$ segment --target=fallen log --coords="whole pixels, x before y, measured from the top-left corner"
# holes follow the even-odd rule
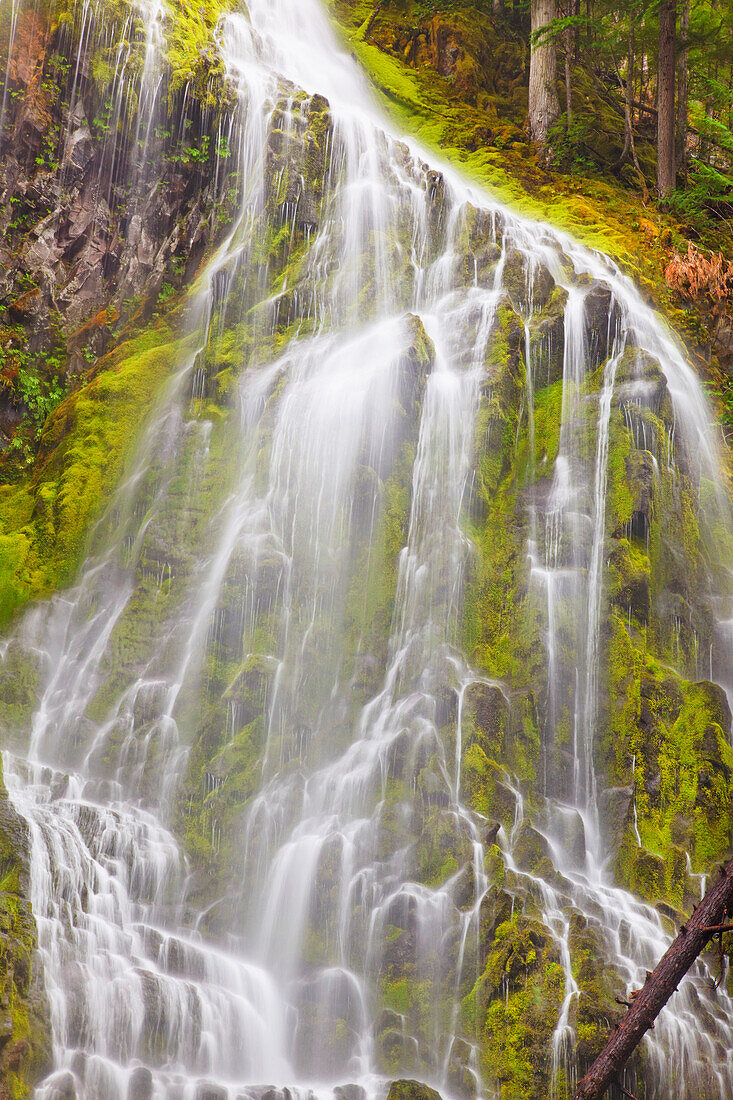
[[[614,1030],[604,1048],[578,1085],[573,1100],[599,1100],[613,1083],[627,1096],[631,1095],[621,1083],[620,1076],[628,1059],[646,1032],[653,1027],[656,1018],[699,955],[714,935],[721,935],[733,929],[729,919],[733,916],[733,860],[721,869],[702,900],[656,967],[647,977],[643,987],[632,994],[627,1013]]]

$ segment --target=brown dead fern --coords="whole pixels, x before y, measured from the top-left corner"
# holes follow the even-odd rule
[[[725,258],[720,251],[707,256],[689,242],[686,256],[676,251],[669,261],[664,272],[665,281],[670,288],[688,299],[706,298],[712,306],[715,313],[722,313],[733,301],[733,264]]]

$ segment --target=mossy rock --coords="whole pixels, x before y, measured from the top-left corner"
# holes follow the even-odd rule
[[[422,1082],[409,1079],[402,1079],[391,1082],[387,1095],[387,1100],[442,1100],[440,1093]]]
[[[38,703],[38,694],[41,683],[42,670],[39,655],[25,648],[19,639],[11,638],[0,660],[0,728],[2,732],[2,745],[7,749],[13,747],[21,749],[25,747],[31,726],[32,715]]]
[[[289,100],[285,98],[278,102],[271,119],[267,145],[266,174],[267,216],[271,227],[279,223],[279,214],[286,208],[296,210],[295,226],[300,234],[309,233],[319,224],[328,162],[332,124],[328,102],[321,94],[308,97],[304,93],[294,92],[301,108],[291,110]],[[286,112],[288,116],[287,130],[284,125]]]
[[[0,491],[0,594],[0,618],[8,618],[21,604],[71,582],[87,544],[89,528],[101,512],[124,469],[148,409],[182,350],[184,342],[174,340],[168,327],[161,325],[122,345],[99,363],[93,379],[59,406],[45,426],[30,486],[4,486]],[[5,545],[10,553],[5,561],[3,554]]]
[[[502,283],[511,300],[514,309],[520,316],[527,316],[532,313],[545,311],[556,288],[555,282],[549,270],[541,265],[534,265],[529,257],[517,249],[512,249],[507,253],[502,274]]]
[[[472,1068],[474,1060],[474,1053],[471,1046],[463,1039],[455,1038],[451,1047],[446,1075],[446,1082],[451,1095],[458,1097],[462,1100],[474,1100],[479,1091],[480,1084],[477,1078],[476,1071]]]
[[[431,814],[423,824],[414,848],[415,880],[430,886],[439,886],[471,864],[473,854],[471,839],[464,824],[454,810],[447,809]]]
[[[2,964],[2,1012],[0,1016],[0,1092],[5,1088],[9,1097],[26,1100],[33,1094],[33,1086],[50,1070],[52,1061],[50,1012],[45,993],[37,948],[37,934],[30,901],[29,837],[26,824],[16,813],[7,795],[0,772],[0,960]]]
[[[538,311],[535,303],[535,311],[529,320],[530,342],[530,354],[534,388],[541,389],[562,380],[565,348],[565,309],[568,297],[566,289],[556,286]]]
[[[664,859],[642,848],[638,848],[630,854],[626,863],[624,877],[633,891],[648,902],[653,903],[664,897],[666,893],[666,877]]]
[[[509,696],[504,689],[496,685],[479,682],[467,688],[463,709],[466,783],[471,783],[478,798],[477,782],[481,779],[479,761],[483,758],[496,762],[523,780],[531,780],[535,776],[541,749],[534,696],[530,691],[516,691]],[[503,820],[501,809],[506,803],[505,796],[498,794],[495,810],[488,804],[486,813]],[[493,787],[495,783],[490,767],[485,774],[485,780]]]
[[[520,828],[513,847],[513,855],[518,867],[534,876],[546,879],[553,879],[554,869],[549,844],[541,834],[525,821]]]
[[[573,910],[570,915],[569,943],[574,975],[580,988],[580,994],[573,1006],[576,1041],[575,1055],[580,1074],[591,1065],[607,1041],[610,1028],[623,1017],[624,1009],[618,1005],[616,998],[624,995],[626,991],[624,983],[616,968],[608,963],[601,934],[592,926],[580,912]]]
[[[513,823],[517,808],[517,796],[508,784],[506,771],[494,761],[489,759],[479,744],[472,744],[463,755],[462,768],[461,796],[472,809],[501,822],[508,831]]]
[[[621,319],[621,308],[614,296],[611,288],[608,284],[598,281],[591,285],[584,298],[583,305],[585,335],[589,365],[591,369],[606,360],[611,352]]]
[[[407,335],[407,350],[400,364],[398,387],[398,399],[411,427],[411,434],[415,435],[418,429],[420,415],[428,377],[432,369],[435,357],[435,350],[419,317],[409,313],[404,318]]]
[[[610,579],[609,590],[610,599],[624,613],[628,613],[640,624],[645,624],[649,621],[651,610],[651,569],[648,557],[627,539],[611,541],[608,556],[608,563]]]
[[[629,786],[608,788],[601,792],[599,800],[599,817],[606,842],[611,851],[616,852],[621,843],[624,835],[632,822],[633,788]]]
[[[455,249],[460,257],[459,271],[464,280],[468,283],[475,281],[480,285],[485,286],[493,285],[494,274],[497,263],[501,255],[501,247],[496,238],[497,229],[496,220],[491,211],[476,208],[471,203],[465,203],[461,210],[461,228],[458,234]]]
[[[564,979],[557,946],[541,923],[523,915],[517,915],[497,927],[494,939],[487,952],[485,972],[464,1002],[464,1020],[473,1027],[480,1044],[480,1064],[486,1080],[494,1083],[501,1093],[512,1100],[549,1094],[551,1066],[551,1039],[563,995]]]

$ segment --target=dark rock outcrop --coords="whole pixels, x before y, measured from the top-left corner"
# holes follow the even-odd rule
[[[104,121],[99,103],[102,90],[95,80],[88,47],[77,56],[80,47],[63,23],[51,25],[31,11],[20,11],[16,52],[9,68],[9,85],[0,141],[0,442],[10,439],[23,415],[42,416],[31,395],[72,387],[131,321],[143,321],[191,280],[207,248],[233,217],[237,192],[228,160],[210,148],[199,111],[186,120],[177,97],[164,98],[162,85],[157,104],[160,125],[152,127],[141,152],[138,126]],[[178,141],[178,125],[187,130],[192,150]],[[79,69],[77,81],[62,75]],[[29,389],[28,376],[37,380]]]

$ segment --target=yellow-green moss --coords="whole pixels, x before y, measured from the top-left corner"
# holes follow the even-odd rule
[[[101,512],[131,455],[138,432],[159,390],[181,354],[181,342],[174,339],[169,328],[163,323],[122,345],[98,364],[94,378],[62,403],[47,421],[33,472],[26,484],[0,486],[0,619],[7,620],[16,608],[29,600],[43,596],[72,580],[87,542],[90,527]]]
[[[222,15],[229,11],[242,10],[241,0],[202,0],[198,3],[192,4],[178,0],[167,0],[169,17],[166,23],[166,53],[171,72],[168,92],[172,96],[186,88],[207,108],[217,108],[221,100],[224,68],[215,38],[215,32]]]
[[[521,914],[497,926],[489,950],[484,972],[463,1005],[465,1023],[475,1034],[480,1043],[480,1063],[485,1079],[498,1086],[505,1100],[523,1100],[531,1096],[549,1095],[551,1068],[551,1038],[557,1019],[564,990],[564,979],[557,946],[540,923]]]
[[[47,1006],[38,967],[36,930],[28,898],[29,886],[27,861],[29,840],[25,826],[17,816],[9,802],[0,771],[0,989],[2,1004],[0,1011],[0,1091],[13,1100],[27,1100],[33,1093],[33,1085],[49,1070],[51,1053]]]

